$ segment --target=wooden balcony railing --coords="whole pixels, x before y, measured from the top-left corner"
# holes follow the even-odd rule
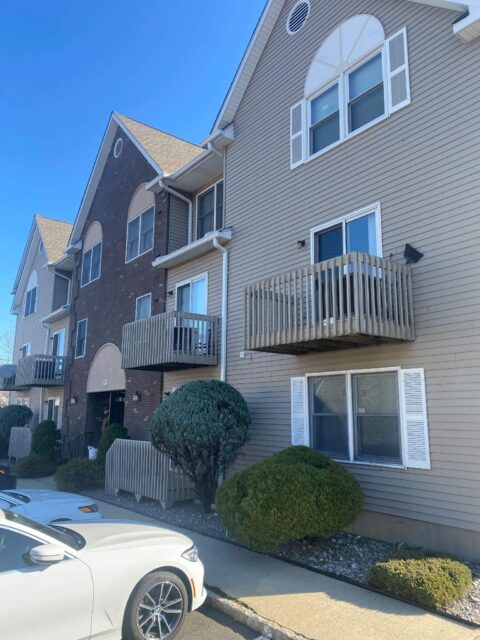
[[[410,267],[385,259],[356,252],[262,280],[247,287],[245,291],[245,348],[249,350],[295,354],[316,350],[329,350],[385,342],[409,341],[414,339],[414,322],[412,302],[412,284]]]
[[[162,371],[204,366],[216,365],[218,361],[219,341],[219,318],[215,316],[209,316],[177,311],[171,311],[125,325],[123,329],[122,352],[122,368],[127,369],[138,369]]]
[[[65,356],[43,355],[36,354],[24,357],[18,360],[15,383],[17,388],[26,387],[46,387],[63,386],[65,381],[66,360]]]
[[[0,391],[13,391],[17,390],[18,386],[16,384],[16,375],[14,374],[7,377],[0,378]]]

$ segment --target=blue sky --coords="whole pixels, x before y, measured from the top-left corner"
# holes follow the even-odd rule
[[[0,130],[2,151],[0,160],[0,335],[12,324],[10,310],[12,285],[33,215],[37,213],[73,222],[110,112],[115,110],[194,142],[200,142],[208,133],[263,8],[264,0],[87,0],[76,2],[61,0],[1,0],[0,6]]]

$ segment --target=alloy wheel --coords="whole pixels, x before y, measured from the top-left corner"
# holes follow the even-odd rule
[[[161,581],[148,589],[144,595],[138,606],[136,620],[137,618],[137,628],[142,638],[146,640],[166,640],[171,637],[174,632],[181,621],[184,609],[184,600],[181,592],[177,586],[172,582],[168,581]]]

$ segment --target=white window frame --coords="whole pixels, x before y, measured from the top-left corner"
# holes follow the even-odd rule
[[[22,354],[22,358],[25,358],[31,355],[31,343],[24,343],[20,348],[20,350]],[[25,355],[23,355],[24,349],[25,351]]]
[[[316,247],[315,238],[318,233],[328,230],[330,228],[342,225],[343,229],[343,255],[347,254],[347,248],[346,243],[347,239],[346,228],[347,223],[365,216],[371,213],[375,213],[376,231],[376,240],[378,257],[383,257],[382,229],[381,212],[381,203],[377,202],[369,206],[366,206],[344,215],[328,221],[315,227],[310,230],[310,257],[312,265],[316,263],[315,255]]]
[[[82,288],[97,280],[99,280],[101,276],[102,267],[103,247],[103,241],[100,241],[91,247],[83,253],[82,262],[82,266],[80,274],[80,283],[81,288]],[[91,279],[92,265],[93,263],[91,259],[88,280],[84,283],[82,283],[83,273],[83,268],[86,255],[91,252],[93,257],[93,249],[100,245],[100,264],[99,275],[95,278]]]
[[[155,205],[150,206],[127,221],[126,237],[125,248],[125,264],[130,263],[144,255],[152,251],[155,245],[155,237],[156,215],[156,210]],[[151,210],[153,210],[153,238],[152,247],[143,252],[140,253],[141,240],[142,234],[142,217]],[[128,259],[128,235],[129,225],[134,222],[138,218],[140,218],[139,229],[138,244],[137,248],[138,252],[134,257]]]
[[[74,359],[79,359],[85,357],[87,349],[88,329],[88,318],[84,318],[76,322],[77,323],[75,337],[75,354]],[[85,322],[85,333],[84,352],[79,355],[78,352],[78,335],[79,325],[83,322]]]
[[[38,282],[35,286],[28,290],[27,291],[25,295],[24,314],[23,318],[27,318],[30,317],[36,313],[38,309],[39,295],[39,291]],[[36,290],[35,299],[35,304],[33,310],[31,310],[27,315],[27,307],[28,295],[35,290]]]
[[[138,314],[138,305],[139,301],[149,297],[150,300],[150,312],[146,319],[151,317],[152,315],[152,301],[153,303],[152,296],[152,292],[145,294],[136,298],[135,307],[135,321],[139,321]]]
[[[176,283],[175,288],[175,310],[179,311],[177,307],[178,305],[178,289],[182,287],[187,285],[191,285],[195,282],[200,280],[205,279],[206,283],[206,300],[207,316],[208,314],[209,289],[208,286],[208,272],[206,272],[193,277],[180,282]],[[190,296],[192,290],[190,288]]]
[[[401,366],[391,367],[348,370],[334,371],[314,373],[309,373],[305,375],[306,381],[306,393],[307,397],[306,406],[309,440],[311,441],[311,414],[310,391],[310,378],[344,375],[346,382],[347,404],[348,435],[349,451],[349,459],[334,459],[340,463],[364,466],[369,466],[398,469],[407,469],[406,462],[408,453],[406,449],[407,436],[404,412],[402,408],[402,397]],[[377,462],[361,461],[355,460],[353,403],[352,388],[352,376],[359,374],[384,373],[387,372],[397,372],[397,383],[399,407],[400,449],[402,462],[398,464],[383,462]]]
[[[339,74],[334,80],[327,84],[314,94],[305,99],[306,107],[304,110],[304,153],[305,163],[320,156],[346,141],[360,134],[379,123],[390,117],[389,106],[389,78],[387,65],[386,42],[383,45],[370,52],[363,58],[352,66]],[[382,63],[384,94],[384,114],[352,132],[348,132],[348,115],[349,87],[348,78],[351,73],[378,55],[380,52],[382,56]],[[310,134],[312,125],[311,118],[311,102],[338,83],[339,90],[339,124],[340,122],[339,140],[313,154],[310,153]]]
[[[222,227],[224,227],[225,217],[225,187],[224,178],[223,178],[210,185],[205,189],[196,195],[195,204],[196,204],[195,211],[195,232],[196,240],[202,239],[204,236],[198,237],[199,223],[199,199],[207,193],[213,189],[214,191],[214,228],[211,232],[218,230],[217,225],[217,188],[220,183],[224,183],[223,186],[223,199],[222,203],[223,213],[223,223]]]
[[[66,338],[66,332],[65,328],[60,329],[60,330],[53,332],[52,337],[52,355],[54,355],[53,352],[54,339],[56,335],[64,334],[63,335],[63,353],[59,354],[55,354],[59,356],[57,357],[61,357],[65,356]]]

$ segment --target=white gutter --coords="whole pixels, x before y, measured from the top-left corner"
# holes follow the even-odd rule
[[[228,251],[224,246],[219,243],[218,238],[214,237],[213,240],[213,246],[222,253],[222,260],[223,264],[222,275],[222,313],[221,336],[221,358],[220,379],[222,382],[226,382],[227,353],[227,322],[228,300],[228,281],[229,255]]]
[[[173,195],[184,202],[188,205],[188,243],[192,242],[193,209],[193,205],[192,200],[170,187],[164,184],[163,177],[159,176],[146,185],[146,190],[151,190],[158,185],[159,188]]]

